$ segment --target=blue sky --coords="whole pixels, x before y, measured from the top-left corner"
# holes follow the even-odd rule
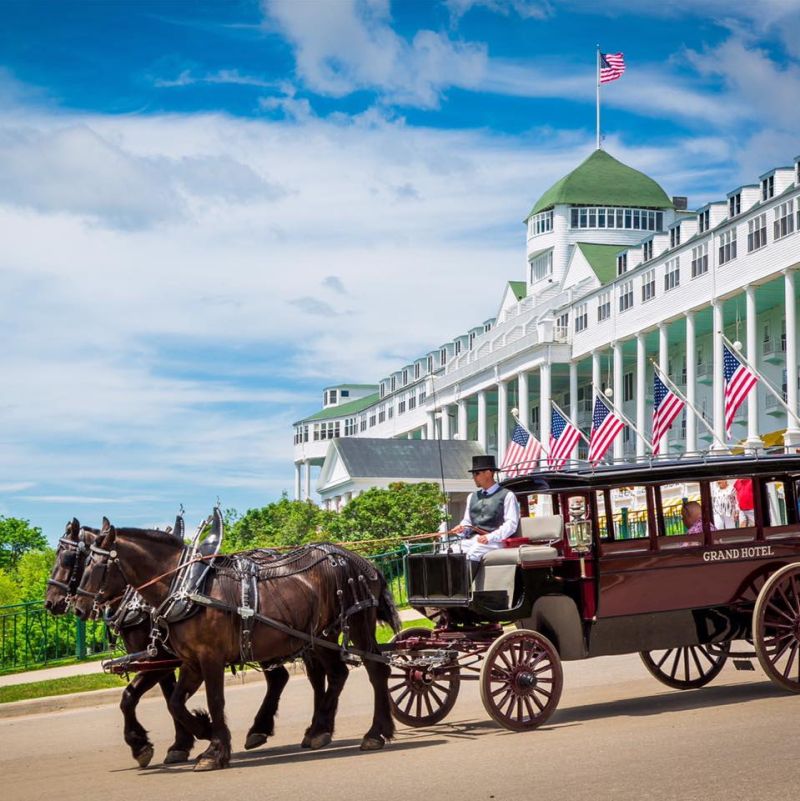
[[[5,344],[0,361],[0,514],[28,517],[54,539],[69,516],[94,524],[103,515],[134,525],[166,523],[181,502],[195,520],[217,500],[243,511],[293,489],[291,422],[318,408],[323,385],[345,380],[369,383],[495,312],[504,281],[524,277],[524,216],[541,192],[590,153],[594,145],[594,44],[626,56],[626,76],[603,89],[604,145],[609,152],[658,179],[670,194],[687,194],[693,206],[720,195],[800,153],[800,13],[793,2],[641,2],[570,0],[373,0],[194,2],[47,2],[0,1],[0,300]]]

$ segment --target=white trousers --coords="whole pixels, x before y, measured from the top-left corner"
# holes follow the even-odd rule
[[[469,560],[479,561],[489,552],[503,547],[503,542],[492,542],[485,544],[479,543],[477,536],[468,539],[462,540],[455,544],[460,547],[460,551],[466,554]]]

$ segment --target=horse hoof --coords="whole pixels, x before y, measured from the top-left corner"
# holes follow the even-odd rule
[[[210,757],[208,758],[200,757],[194,767],[194,772],[200,772],[216,770],[223,768],[225,766],[216,760],[218,759]]]
[[[164,760],[164,764],[176,764],[188,761],[189,757],[189,751],[185,750],[169,750],[166,755]]]
[[[374,751],[383,749],[385,745],[385,740],[380,736],[376,737],[365,737],[362,741],[360,748],[363,751]]]
[[[305,749],[311,748],[311,739],[310,735],[306,734],[303,738],[301,742],[301,748],[307,748]]]
[[[332,735],[326,732],[315,736],[310,739],[309,746],[312,750],[316,750],[326,746],[332,742]]]
[[[140,768],[146,768],[150,763],[154,754],[154,749],[152,745],[148,745],[141,751],[134,756]]]
[[[249,733],[246,739],[244,747],[247,751],[258,747],[266,743],[268,738],[266,734],[258,733]]]

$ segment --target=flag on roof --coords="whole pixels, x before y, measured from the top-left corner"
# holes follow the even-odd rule
[[[657,373],[654,373],[654,391],[653,396],[654,400],[653,423],[653,455],[658,455],[660,448],[660,442],[684,407],[684,401],[665,385]]]
[[[625,73],[625,65],[623,53],[607,54],[600,53],[600,83],[607,83],[618,79]]]
[[[589,447],[588,459],[594,466],[602,460],[618,434],[624,427],[623,421],[613,413],[609,409],[598,394],[595,401]]]
[[[563,416],[557,408],[552,407],[551,432],[549,443],[549,451],[548,466],[554,470],[561,470],[570,458],[580,438],[580,431],[568,420]]]
[[[725,416],[726,437],[730,437],[733,421],[736,413],[750,391],[758,383],[758,376],[737,358],[727,345],[723,344],[723,357]]]
[[[511,439],[507,447],[500,469],[508,478],[530,472],[535,469],[542,455],[542,446],[538,439],[525,429],[521,423],[517,422],[513,431]]]

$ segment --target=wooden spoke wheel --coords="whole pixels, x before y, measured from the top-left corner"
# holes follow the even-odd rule
[[[640,652],[640,658],[649,672],[657,679],[668,686],[678,689],[695,689],[706,685],[718,675],[726,663],[731,646],[730,641],[713,645],[698,645],[646,652]]]
[[[791,692],[800,693],[800,564],[790,564],[779,570],[766,582],[757,599],[753,615],[753,638],[755,650],[761,666],[772,681]]]
[[[560,659],[554,646],[546,637],[532,630],[520,629],[504,634],[493,643],[485,655],[480,678],[481,699],[489,715],[504,728],[516,731],[532,730],[546,722],[555,710],[559,702],[563,685],[563,674]]]
[[[460,687],[459,665],[453,667],[428,669],[412,664],[422,656],[419,651],[410,650],[402,651],[402,641],[411,638],[431,638],[431,629],[416,627],[406,629],[400,632],[391,641],[399,645],[400,651],[394,654],[389,681],[390,702],[392,713],[396,720],[411,727],[421,727],[433,725],[444,719],[454,706]]]

